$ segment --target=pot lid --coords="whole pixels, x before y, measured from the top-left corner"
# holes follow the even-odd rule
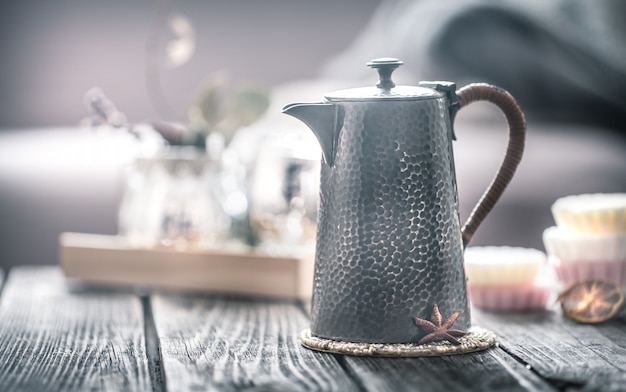
[[[398,59],[394,58],[383,57],[369,61],[366,65],[377,70],[379,75],[379,82],[374,86],[341,90],[329,93],[324,97],[329,101],[333,102],[350,101],[368,101],[372,100],[376,101],[399,100],[417,100],[437,98],[444,96],[443,93],[432,88],[422,86],[398,86],[391,80],[391,75],[394,70],[404,63]]]

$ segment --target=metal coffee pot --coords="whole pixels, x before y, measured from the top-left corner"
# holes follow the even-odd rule
[[[414,318],[430,319],[435,304],[444,318],[460,310],[453,328],[467,331],[471,323],[463,261],[463,251],[476,229],[494,205],[513,175],[522,155],[525,135],[525,122],[523,114],[511,95],[498,87],[485,84],[471,84],[457,91],[454,82],[422,82],[417,86],[396,86],[390,75],[403,62],[392,58],[379,58],[366,64],[379,72],[379,80],[375,87],[356,88],[329,93],[323,102],[289,104],[282,111],[299,119],[311,128],[320,143],[323,156],[321,175],[313,294],[311,308],[310,332],[314,337],[350,342],[385,343],[416,343],[427,333],[417,327]],[[462,228],[460,223],[452,144],[455,137],[452,124],[457,111],[474,101],[490,101],[501,109],[509,123],[509,144],[502,166]]]

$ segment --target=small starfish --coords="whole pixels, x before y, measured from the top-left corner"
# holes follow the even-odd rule
[[[442,322],[442,317],[437,304],[434,304],[430,321],[416,317],[414,317],[415,324],[427,334],[417,343],[420,345],[437,339],[441,340],[442,339],[446,340],[456,345],[462,344],[456,337],[465,336],[465,331],[450,329],[458,317],[461,313],[461,311],[457,311],[450,315],[446,320]]]

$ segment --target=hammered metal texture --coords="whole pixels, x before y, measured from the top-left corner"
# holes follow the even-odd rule
[[[467,301],[461,237],[449,115],[445,97],[424,100],[393,102],[341,102],[345,113],[343,126],[340,132],[333,167],[322,162],[314,288],[312,301],[311,330],[313,334],[325,338],[357,342],[382,343],[417,342],[424,334],[413,322],[413,317],[429,319],[434,304],[438,304],[444,319],[458,309],[462,312],[453,327],[465,330],[470,327],[470,313]]]

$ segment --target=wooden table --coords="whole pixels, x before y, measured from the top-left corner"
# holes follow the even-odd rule
[[[626,321],[615,320],[599,326],[579,325],[564,318],[556,311],[541,313],[500,315],[473,311],[473,322],[497,333],[500,345],[482,352],[457,356],[400,359],[352,357],[314,352],[299,346],[299,333],[309,324],[303,306],[297,302],[238,298],[207,294],[147,293],[98,289],[68,284],[57,267],[21,267],[11,270],[4,282],[0,300],[0,391],[88,390],[93,391],[306,391],[384,391],[388,390],[451,391],[461,390],[626,391]]]

